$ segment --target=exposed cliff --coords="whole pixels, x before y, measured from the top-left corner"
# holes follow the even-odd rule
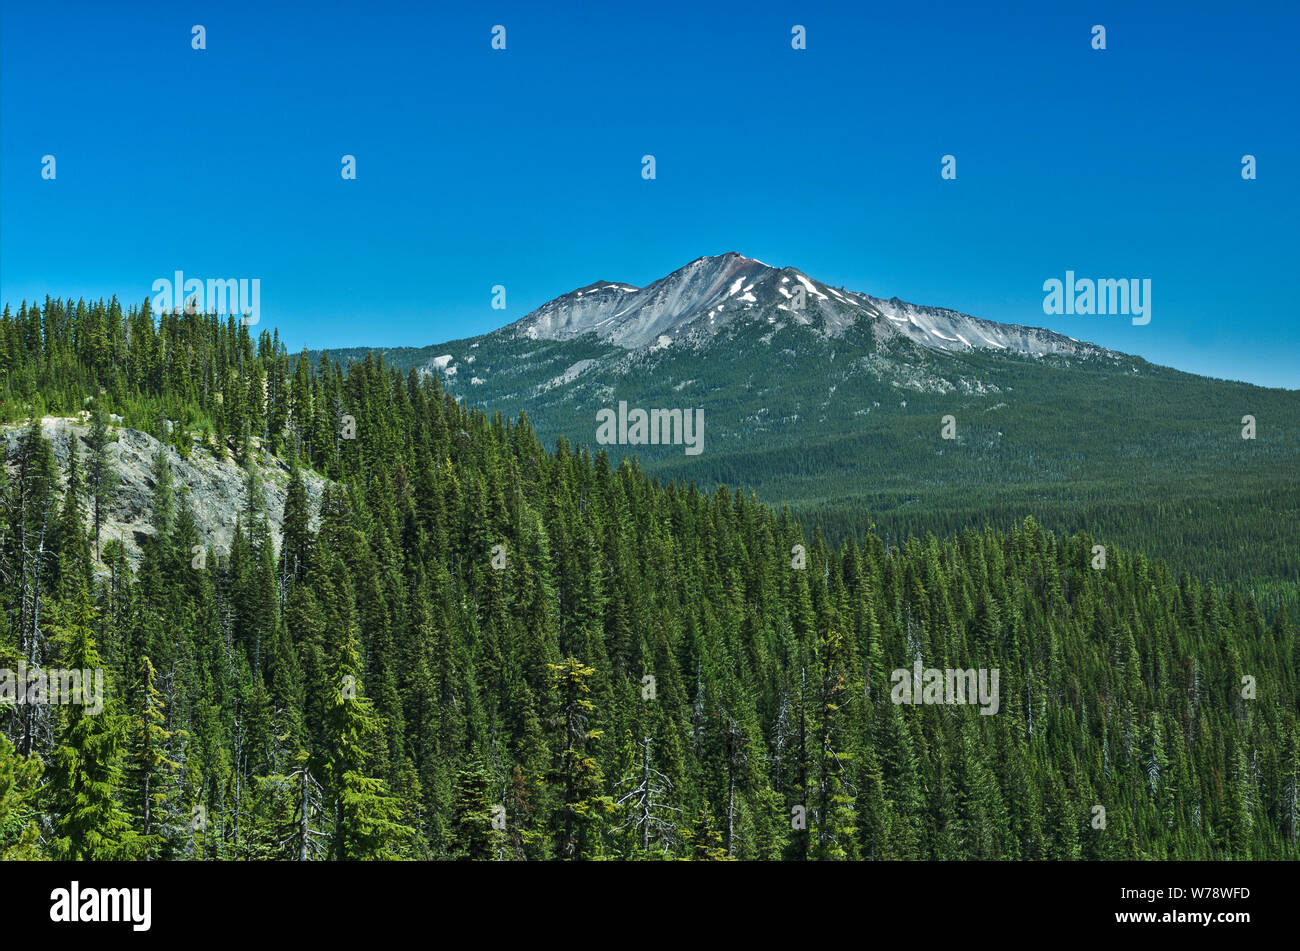
[[[155,483],[152,473],[154,455],[160,447],[167,453],[177,496],[184,494],[198,524],[203,543],[222,553],[229,548],[237,514],[245,510],[247,473],[230,459],[218,460],[212,452],[196,444],[187,458],[145,432],[116,425],[110,427],[110,436],[116,439],[105,450],[120,481],[100,532],[101,545],[112,539],[121,539],[132,562],[138,561],[142,543],[151,533],[151,501]],[[258,450],[254,464],[261,481],[267,520],[278,548],[289,475],[288,463]],[[42,431],[52,445],[62,482],[65,478],[72,439],[78,440],[83,469],[90,449],[85,441],[90,425],[82,418],[42,417]],[[5,440],[12,475],[12,456],[25,425],[0,427],[0,437]],[[313,472],[303,472],[306,492],[314,510],[325,481]]]

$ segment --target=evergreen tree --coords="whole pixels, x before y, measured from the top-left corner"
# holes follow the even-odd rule
[[[130,818],[117,798],[122,780],[122,719],[111,704],[96,712],[86,701],[89,692],[83,684],[83,702],[62,705],[56,746],[52,752],[45,797],[47,810],[52,818],[50,855],[57,860],[106,860],[139,857],[132,835]],[[81,671],[102,671],[103,666],[93,639],[94,612],[84,591],[60,633],[66,642],[65,660],[70,669]]]

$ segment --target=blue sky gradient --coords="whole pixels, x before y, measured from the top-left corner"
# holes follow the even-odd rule
[[[13,2],[0,11],[0,297],[12,305],[47,294],[143,300],[162,276],[261,279],[261,328],[277,330],[289,346],[423,345],[490,331],[564,292],[599,279],[645,284],[699,256],[733,250],[852,289],[1050,329],[1202,374],[1300,389],[1297,91],[1297,5],[1277,3],[1108,2],[835,4],[815,3],[492,4],[166,3]],[[1082,277],[1151,278],[1153,320],[1044,315],[1042,283],[1070,269]],[[941,155],[957,156],[957,180],[940,179]],[[1241,156],[1257,156],[1258,180],[1242,181]],[[207,51],[191,50],[191,25],[207,27]],[[340,178],[342,154],[357,156],[357,180]],[[492,25],[507,26],[507,50],[490,49]],[[791,50],[792,25],[807,27],[808,50]],[[1091,49],[1091,25],[1107,26],[1107,50]],[[490,309],[492,285],[507,287],[507,310]],[[658,179],[642,180],[640,157],[655,154]],[[56,156],[57,180],[41,179],[42,155]]]

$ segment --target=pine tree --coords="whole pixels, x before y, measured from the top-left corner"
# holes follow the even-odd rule
[[[124,803],[132,817],[141,855],[145,860],[170,857],[181,835],[180,820],[180,791],[177,785],[179,763],[171,758],[171,746],[178,737],[164,727],[163,698],[157,687],[157,674],[149,658],[141,658],[139,672],[133,691],[129,721],[127,729]]]
[[[106,860],[136,857],[129,817],[117,799],[121,783],[122,718],[111,703],[97,713],[83,702],[62,705],[56,745],[52,752],[45,795],[46,808],[54,820],[49,852],[57,860]],[[61,635],[66,642],[65,655],[67,667],[74,670],[93,671],[104,669],[93,639],[94,611],[83,591],[71,616],[62,626]]]
[[[599,857],[603,852],[603,821],[615,812],[614,800],[603,792],[603,771],[587,747],[603,735],[603,731],[589,729],[588,722],[595,705],[587,698],[591,691],[587,681],[595,674],[594,669],[571,657],[558,664],[548,664],[553,676],[553,689],[557,710],[554,722],[560,733],[560,751],[551,778],[561,797],[555,820],[556,851],[562,858],[579,859]]]
[[[105,414],[96,401],[92,406],[90,430],[86,438],[90,450],[87,467],[87,490],[89,499],[94,543],[95,557],[99,558],[101,531],[109,513],[119,480],[117,472],[111,464],[107,448],[116,439],[108,433]]]
[[[36,801],[38,787],[43,765],[39,758],[20,757],[7,737],[0,733],[0,861],[28,861],[42,858]]]
[[[398,858],[413,830],[399,822],[401,804],[388,793],[383,780],[367,774],[366,763],[373,758],[374,741],[382,735],[383,728],[370,700],[362,694],[355,631],[349,629],[332,666],[338,673],[338,679],[329,696],[325,722],[326,748],[323,753],[323,768],[334,802],[333,856],[338,860],[377,858]]]
[[[77,440],[72,438],[69,446],[67,474],[63,502],[53,534],[51,547],[57,554],[58,593],[62,600],[71,601],[82,588],[89,590],[93,582],[90,546],[84,530],[85,514],[79,450]]]
[[[695,861],[727,861],[728,857],[722,842],[722,833],[716,829],[712,811],[706,799],[702,805],[697,821],[688,836],[691,851],[690,858]]]
[[[453,812],[449,852],[454,858],[473,860],[491,860],[498,856],[500,833],[495,827],[498,813],[493,808],[487,770],[481,762],[472,762],[457,772],[453,788]]]

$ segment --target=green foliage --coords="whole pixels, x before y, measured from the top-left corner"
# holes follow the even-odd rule
[[[345,369],[328,359],[291,361],[274,337],[208,317],[51,302],[0,318],[0,372],[7,420],[93,406],[178,440],[205,429],[250,469],[243,497],[231,501],[232,545],[194,566],[199,520],[162,454],[155,462],[151,535],[137,564],[115,540],[94,549],[95,499],[110,505],[107,429],[90,420],[82,467],[59,474],[39,426],[25,424],[0,471],[0,666],[102,667],[108,694],[105,709],[0,705],[0,848],[7,857],[337,860],[409,858],[548,859],[1296,859],[1300,642],[1286,599],[1169,567],[1107,538],[1107,567],[1092,568],[1092,532],[1056,533],[1009,504],[1003,529],[950,526],[942,533],[813,532],[742,492],[671,481],[562,441],[548,454],[528,418],[491,417],[448,398],[438,379],[365,358]],[[924,667],[999,670],[999,709],[892,702],[891,671]],[[289,472],[282,545],[271,529],[258,458]],[[329,480],[317,502],[302,483],[309,469]],[[859,529],[879,512],[854,508]],[[343,415],[356,419],[355,438],[344,438]]]
[[[123,720],[113,703],[97,712],[85,704],[73,703],[61,707],[58,733],[50,758],[49,783],[45,791],[48,811],[52,819],[51,857],[61,860],[106,860],[139,857],[130,819],[119,800],[121,781]],[[71,670],[90,671],[104,668],[91,634],[95,618],[84,591],[61,632],[66,641],[66,663]]]
[[[41,857],[38,842],[40,832],[35,802],[37,785],[42,771],[42,762],[36,757],[17,757],[12,742],[0,733],[0,861],[34,860]]]
[[[449,851],[457,859],[484,860],[496,858],[500,847],[499,834],[494,828],[494,812],[488,772],[481,763],[472,762],[457,771],[453,789],[451,832]]]

